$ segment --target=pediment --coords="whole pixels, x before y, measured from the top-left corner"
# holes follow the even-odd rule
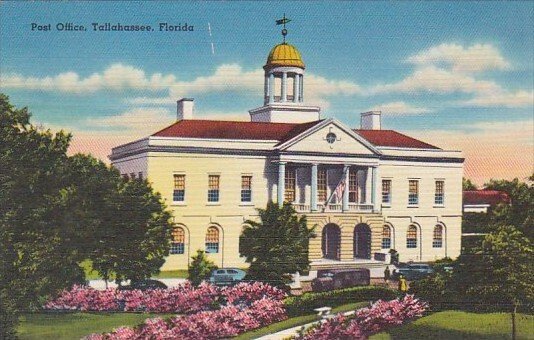
[[[380,153],[375,147],[337,120],[329,119],[320,124],[314,126],[288,141],[279,146],[279,150],[297,152],[318,152],[336,154],[374,155]]]

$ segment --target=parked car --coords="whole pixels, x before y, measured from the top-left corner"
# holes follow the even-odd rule
[[[216,269],[212,271],[210,275],[209,282],[216,285],[231,285],[239,282],[243,280],[246,275],[246,272],[240,269],[236,268],[219,268],[221,269]]]
[[[405,279],[409,281],[416,280],[423,278],[433,273],[434,273],[434,269],[428,264],[424,263],[410,263],[404,266],[400,266],[392,275],[393,279],[399,279],[400,275],[404,276]]]
[[[141,290],[160,289],[167,289],[168,287],[163,282],[156,280],[150,279],[146,279],[148,280],[142,280],[133,282],[128,285],[122,286],[119,287],[120,290],[133,290],[137,289]]]
[[[362,286],[370,284],[370,269],[361,268],[359,269],[346,269],[324,270],[319,270],[316,278],[312,282],[312,290],[316,292],[347,288],[355,286]]]

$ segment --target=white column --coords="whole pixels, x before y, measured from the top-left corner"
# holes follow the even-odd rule
[[[282,74],[282,79],[281,98],[282,96],[281,100],[282,102],[286,102],[287,100],[287,74],[288,73],[284,72]]]
[[[264,81],[264,104],[268,103],[269,99],[268,100],[269,94],[269,77],[266,73]]]
[[[317,190],[318,184],[317,186],[318,176],[318,166],[316,163],[312,164],[311,173],[311,200],[310,198],[311,211],[317,211]]]
[[[285,190],[285,162],[279,162],[278,179],[278,183],[277,200],[280,207],[282,207],[284,202]]]
[[[300,102],[303,102],[303,85],[304,87],[303,80],[303,75],[299,75],[300,81],[299,83],[300,87],[300,91],[299,89],[300,95]]]
[[[270,75],[269,73],[269,103],[275,102],[274,101],[274,88],[275,84],[274,75],[272,72]]]
[[[342,211],[346,212],[347,211],[349,210],[349,178],[350,166],[346,165],[345,165],[343,169],[343,173],[345,184],[342,200]]]
[[[372,181],[371,198],[371,202],[373,205],[373,212],[377,212],[378,210],[377,194],[378,182],[378,167],[372,167]]]
[[[294,83],[293,92],[294,96],[293,98],[293,102],[299,102],[300,90],[300,85],[299,79],[300,75],[296,74],[295,73],[294,79]]]

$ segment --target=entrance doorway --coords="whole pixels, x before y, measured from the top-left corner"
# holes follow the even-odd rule
[[[358,224],[354,230],[354,257],[362,259],[371,259],[371,231],[370,227],[366,224]]]
[[[328,224],[323,228],[322,235],[322,249],[323,257],[327,259],[340,260],[340,228],[335,224]]]

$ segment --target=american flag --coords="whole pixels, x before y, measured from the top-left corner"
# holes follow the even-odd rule
[[[336,201],[339,202],[341,202],[342,201],[343,193],[345,189],[346,183],[344,177],[339,183],[335,190]]]

